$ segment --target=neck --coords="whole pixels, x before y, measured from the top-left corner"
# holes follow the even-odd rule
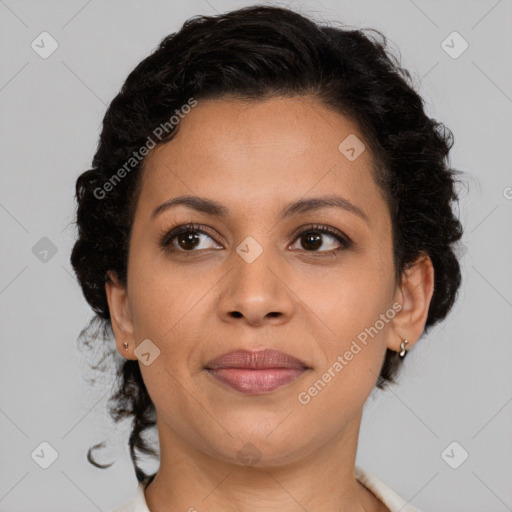
[[[364,512],[378,512],[388,510],[374,495],[355,479],[354,468],[361,415],[324,445],[311,447],[310,451],[293,454],[285,461],[263,456],[252,465],[245,465],[233,454],[232,458],[215,454],[211,450],[201,449],[179,436],[157,415],[160,449],[160,469],[145,492],[146,501],[151,511],[166,512],[172,510],[222,512],[261,512],[271,510],[280,510],[284,512]]]

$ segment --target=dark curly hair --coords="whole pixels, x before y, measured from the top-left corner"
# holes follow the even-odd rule
[[[462,226],[452,210],[452,203],[458,199],[455,176],[459,171],[449,167],[448,155],[453,143],[452,131],[425,114],[423,100],[415,90],[410,74],[388,50],[386,37],[377,30],[320,25],[298,13],[285,8],[255,5],[216,16],[196,16],[187,20],[179,31],[164,38],[156,49],[135,67],[107,109],[98,146],[90,169],[79,176],[76,183],[78,237],[72,251],[71,262],[85,297],[96,314],[78,339],[84,338],[94,321],[99,321],[103,330],[105,350],[115,352],[110,343],[112,330],[105,288],[109,271],[114,271],[121,283],[126,284],[130,234],[144,166],[143,158],[118,180],[113,182],[116,173],[145,145],[157,126],[164,125],[175,112],[192,98],[196,100],[229,97],[250,101],[280,96],[314,95],[330,108],[346,116],[359,127],[373,156],[375,179],[386,199],[391,215],[395,274],[398,283],[404,270],[422,254],[429,255],[434,267],[434,290],[424,331],[445,317],[454,303],[462,279],[454,245],[462,237]],[[120,357],[117,378],[118,388],[110,398],[109,413],[116,423],[123,418],[133,417],[129,448],[138,481],[151,480],[139,466],[137,452],[158,456],[142,437],[145,430],[156,425],[155,408],[142,379],[138,362]],[[397,353],[388,348],[376,386],[382,389],[392,382],[400,363]],[[158,140],[157,144],[168,142],[177,132],[178,125]],[[92,460],[91,451],[102,443],[89,449],[87,459],[97,467],[107,467]],[[98,344],[97,330],[85,343]]]

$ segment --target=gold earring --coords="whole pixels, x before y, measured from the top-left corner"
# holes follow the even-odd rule
[[[402,339],[402,341],[400,345],[400,350],[399,354],[400,358],[404,358],[407,352],[406,345],[408,342],[408,340],[406,339]]]

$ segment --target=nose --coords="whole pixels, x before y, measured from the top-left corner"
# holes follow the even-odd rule
[[[236,253],[233,254],[234,265],[223,282],[223,287],[218,305],[219,313],[224,321],[231,322],[245,322],[252,326],[267,324],[277,325],[288,322],[294,313],[293,293],[286,282],[286,273],[282,265],[274,258],[267,256],[270,250],[264,250],[257,259],[251,262],[246,261]]]

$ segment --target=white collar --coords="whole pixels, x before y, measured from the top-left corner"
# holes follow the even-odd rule
[[[391,512],[420,512],[401,497],[393,490],[372,474],[355,465],[355,478],[377,497],[381,501],[388,507]],[[145,485],[143,482],[139,482],[133,498],[125,502],[112,512],[150,512],[146,502],[144,493]]]

